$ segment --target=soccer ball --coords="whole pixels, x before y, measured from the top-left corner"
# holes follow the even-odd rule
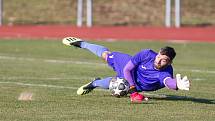
[[[126,96],[128,93],[129,87],[129,83],[127,82],[128,81],[122,78],[117,77],[113,77],[110,82],[109,89],[112,95],[118,97],[118,98],[124,96]]]

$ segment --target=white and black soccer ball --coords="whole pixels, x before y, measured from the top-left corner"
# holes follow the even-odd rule
[[[118,97],[126,96],[128,93],[129,87],[129,83],[127,82],[128,81],[122,78],[117,77],[113,77],[110,82],[109,87],[109,89],[112,95]]]

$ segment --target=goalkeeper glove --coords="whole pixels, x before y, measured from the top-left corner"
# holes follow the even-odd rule
[[[188,76],[184,76],[182,79],[180,74],[176,74],[176,78],[177,84],[178,89],[183,90],[189,91],[190,86],[190,82],[187,77]]]
[[[132,103],[141,103],[144,99],[144,101],[148,101],[148,98],[144,96],[143,95],[138,93],[135,87],[136,86],[131,86],[129,91],[130,95],[130,99]]]

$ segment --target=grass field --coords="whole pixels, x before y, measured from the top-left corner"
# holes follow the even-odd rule
[[[90,94],[85,96],[80,96],[76,95],[76,89],[95,77],[103,77],[115,75],[110,68],[106,66],[104,62],[89,52],[79,49],[67,47],[61,44],[61,41],[40,40],[36,41],[26,40],[0,40],[0,121],[66,121],[70,120],[79,121],[136,121],[165,121],[169,120],[174,121],[214,121],[215,117],[215,43],[175,43],[153,42],[103,42],[93,41],[96,43],[104,45],[112,50],[125,52],[130,54],[134,54],[143,48],[151,48],[157,51],[161,46],[168,45],[175,47],[177,54],[174,64],[175,73],[187,74],[192,81],[192,87],[189,92],[181,91],[172,91],[167,89],[163,89],[155,92],[147,92],[146,94],[151,98],[148,103],[138,104],[131,104],[128,97],[122,98],[111,97],[109,91],[96,90]],[[25,101],[19,100],[21,94],[28,94],[30,101]]]

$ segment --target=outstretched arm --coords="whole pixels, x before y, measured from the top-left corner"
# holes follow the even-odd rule
[[[184,90],[188,91],[190,87],[190,82],[187,77],[188,76],[184,76],[182,79],[180,74],[176,74],[176,78],[174,78],[168,77],[164,79],[164,82],[165,86],[169,89],[176,90],[180,89],[178,90]]]

